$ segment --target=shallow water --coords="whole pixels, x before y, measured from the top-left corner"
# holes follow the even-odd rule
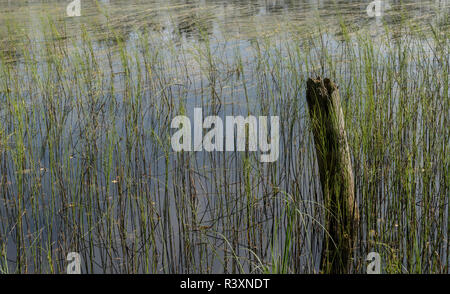
[[[79,34],[79,25],[84,24],[93,25],[101,30],[101,26],[106,22],[106,14],[115,27],[128,32],[144,29],[162,34],[169,38],[175,38],[180,37],[184,40],[194,39],[199,40],[201,32],[214,36],[215,41],[220,42],[229,38],[244,39],[264,35],[272,36],[280,34],[290,27],[300,26],[308,22],[317,22],[318,15],[321,22],[333,26],[337,25],[341,18],[363,28],[375,27],[383,22],[394,26],[400,16],[410,19],[425,22],[439,21],[448,11],[448,1],[442,0],[418,1],[388,1],[389,5],[380,10],[381,16],[368,15],[367,8],[370,1],[349,1],[321,0],[317,1],[261,0],[236,1],[228,0],[186,0],[114,1],[104,1],[81,0],[81,17],[66,18],[66,7],[70,1],[18,1],[0,0],[1,15],[0,22],[13,21],[27,29],[35,29],[40,18],[49,15],[67,22],[68,27],[67,36],[75,36]]]
[[[351,65],[336,57],[337,70],[325,69],[320,43],[300,42],[315,35],[333,55],[341,51],[340,21],[352,26],[353,31],[368,31],[376,44],[383,33],[382,26],[401,27],[400,18],[424,26],[429,22],[449,27],[441,1],[391,1],[391,8],[383,16],[371,17],[366,13],[367,1],[99,1],[98,6],[92,1],[82,0],[81,17],[65,17],[66,1],[0,1],[0,40],[12,39],[17,46],[25,34],[36,38],[35,47],[38,74],[47,79],[45,44],[56,45],[65,40],[72,56],[80,45],[84,24],[93,38],[93,50],[100,68],[104,69],[104,84],[94,85],[99,97],[96,101],[89,100],[90,91],[60,97],[54,105],[26,88],[16,90],[24,97],[32,134],[24,141],[30,148],[25,168],[18,168],[12,151],[2,158],[5,173],[0,210],[3,223],[1,241],[6,243],[10,270],[14,270],[17,259],[15,232],[18,210],[12,205],[22,190],[29,222],[23,224],[28,246],[39,240],[54,257],[59,271],[64,271],[66,251],[75,250],[83,253],[83,272],[236,272],[237,265],[222,262],[236,255],[242,257],[243,271],[255,270],[250,249],[270,264],[271,253],[278,250],[271,247],[275,235],[280,248],[284,243],[287,223],[285,203],[279,190],[297,195],[296,203],[306,219],[297,229],[304,229],[293,248],[292,272],[317,272],[322,230],[311,216],[320,217],[320,190],[315,169],[314,154],[306,122],[302,80],[314,74],[334,75],[349,92],[342,94],[344,100],[358,101],[356,86],[352,84]],[[221,153],[174,154],[161,146],[154,134],[167,135],[171,118],[177,114],[182,100],[188,117],[193,118],[193,107],[203,107],[204,113],[220,115],[280,114],[284,123],[280,149],[285,151],[275,165],[261,165],[254,155]],[[384,175],[379,175],[373,193],[366,196],[367,176],[364,158],[372,154],[360,152],[362,163],[356,172],[359,201],[376,196],[385,199],[374,228],[382,230],[384,217],[393,223],[394,219],[404,225],[397,231],[388,231],[385,243],[391,237],[400,244],[409,240],[400,236],[411,226],[403,211],[392,217],[391,201],[400,195],[389,187],[394,186],[396,166],[387,166]],[[135,61],[131,66],[131,78],[127,79],[118,53],[112,61],[110,78],[108,50],[115,41],[106,33],[105,27],[112,28],[124,36],[125,47]],[[150,88],[139,88],[139,74],[145,75],[145,69],[137,65],[143,50],[139,41],[148,32],[152,50],[158,51],[153,76],[142,78],[142,83]],[[436,164],[430,195],[440,205],[446,185],[442,180],[445,164]],[[30,76],[19,74],[26,71],[19,48],[1,43],[0,50],[19,51],[13,63],[24,85],[34,84]],[[41,28],[42,19],[51,16],[64,33],[58,40],[50,39]],[[68,117],[57,116],[62,127],[62,136],[48,124],[50,107],[60,107],[61,113],[69,104]],[[302,64],[302,52],[293,59],[288,45],[298,43],[306,52],[308,44],[315,69]],[[366,228],[361,228],[361,247],[355,256],[355,272],[363,272],[361,265],[368,244]],[[30,260],[42,260],[39,264],[28,263],[27,271],[48,271],[45,253],[26,253]],[[78,69],[68,57],[63,81],[77,84]],[[0,110],[0,120],[11,135],[17,127],[6,108]],[[430,72],[434,61],[428,39],[417,38],[412,48],[421,47],[429,54]],[[10,36],[5,24],[11,24],[27,33]],[[429,236],[438,239],[448,226],[445,222]],[[151,246],[150,259],[155,258],[150,270],[144,264],[149,258],[144,246]],[[394,109],[401,99],[401,89],[394,88]],[[134,119],[141,128],[136,133],[128,127]],[[328,28],[327,32],[315,31],[318,22]],[[56,132],[54,151],[47,143]],[[113,223],[111,243],[103,242],[109,232]],[[440,211],[448,220],[448,202]],[[108,209],[111,201],[114,211],[106,216],[101,213]],[[444,261],[450,258],[441,247],[440,255]],[[113,168],[106,168],[110,151]],[[109,83],[115,86],[115,93],[110,94]],[[33,106],[41,116],[32,117]],[[95,231],[87,227],[98,221]],[[410,65],[408,72],[414,72],[417,65]],[[155,231],[157,240],[147,240]],[[417,191],[424,188],[419,179]],[[432,160],[443,160],[441,153]],[[363,84],[358,93],[368,90]],[[37,217],[29,217],[34,208]],[[425,196],[416,191],[418,200]],[[10,142],[13,151],[18,143]],[[385,164],[377,162],[380,171]],[[69,210],[79,204],[80,210]],[[269,48],[262,48],[266,39]],[[141,220],[140,213],[149,219]],[[242,62],[242,71],[236,70]],[[73,101],[82,101],[74,107]]]

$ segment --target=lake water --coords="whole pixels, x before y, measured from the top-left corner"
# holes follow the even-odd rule
[[[231,1],[227,0],[179,1],[175,0],[165,1],[152,0],[148,1],[101,1],[81,0],[81,16],[68,21],[67,35],[72,36],[78,34],[79,25],[85,23],[100,28],[105,21],[104,13],[109,14],[110,21],[118,28],[131,33],[136,30],[145,29],[163,34],[169,38],[180,37],[184,40],[199,39],[199,24],[204,33],[213,35],[217,41],[228,38],[248,39],[252,37],[264,35],[271,36],[279,34],[281,29],[303,25],[307,22],[316,22],[319,15],[321,23],[327,23],[330,27],[338,25],[340,18],[362,27],[374,27],[382,21],[388,24],[395,24],[400,16],[410,19],[425,22],[436,21],[447,12],[448,4],[446,0],[414,1],[385,1],[379,10],[380,16],[373,15],[369,15],[367,11],[370,1],[335,1],[315,0],[307,1],[265,0]],[[28,29],[34,29],[40,18],[46,15],[66,20],[66,8],[70,1],[12,1],[0,0],[1,14],[1,24],[11,20]]]
[[[70,1],[0,1],[0,31],[1,68],[0,111],[0,148],[0,171],[1,175],[0,236],[1,271],[42,272],[64,272],[68,251],[81,252],[83,272],[148,272],[152,273],[259,272],[262,265],[277,265],[289,272],[318,273],[323,235],[321,191],[304,98],[305,79],[315,75],[331,76],[341,85],[343,105],[348,117],[349,138],[355,172],[356,192],[363,219],[353,262],[353,272],[365,272],[365,257],[369,250],[382,250],[405,273],[422,258],[426,272],[448,270],[448,154],[448,128],[448,96],[445,91],[445,80],[448,87],[448,60],[438,58],[438,49],[448,53],[448,39],[441,48],[434,42],[432,30],[406,38],[405,27],[414,31],[414,27],[449,28],[447,1],[391,1],[376,16],[366,10],[371,1],[217,0],[81,1],[81,17],[66,17],[66,8]],[[245,153],[173,153],[168,144],[171,118],[182,113],[193,119],[193,107],[202,107],[205,115],[277,115],[281,117],[280,159],[275,164],[261,164],[256,155]],[[379,106],[387,119],[373,118],[380,124],[374,129],[364,124],[372,110]],[[410,94],[418,88],[432,91],[430,102]],[[434,120],[423,122],[424,108],[435,114]],[[340,25],[345,24],[352,33],[348,40]],[[371,104],[370,95],[388,102]],[[370,46],[378,47],[378,56],[370,56]],[[385,27],[389,28],[392,42],[386,42]],[[410,244],[416,244],[423,255],[418,256]],[[345,56],[352,56],[359,66],[353,66]],[[276,255],[288,252],[289,262]],[[430,83],[426,74],[439,77]],[[53,21],[54,27],[46,26],[48,19]],[[397,48],[409,48],[405,54]],[[405,76],[414,81],[405,84]],[[59,35],[49,33],[54,28]]]

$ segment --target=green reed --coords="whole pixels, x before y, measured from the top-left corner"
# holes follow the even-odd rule
[[[449,71],[448,30],[436,25],[419,28],[406,21],[401,28],[380,28],[383,33],[375,37],[341,21],[337,36],[322,26],[291,28],[278,37],[260,37],[238,42],[221,42],[208,34],[199,23],[199,40],[191,43],[165,39],[142,29],[131,42],[127,33],[105,24],[101,39],[87,26],[80,26],[80,35],[68,39],[64,23],[45,18],[42,22],[42,39],[21,33],[17,24],[9,26],[10,36],[23,35],[19,40],[12,38],[0,46],[0,219],[0,272],[65,273],[67,252],[74,251],[81,253],[83,272],[140,273],[200,273],[223,272],[318,273],[324,229],[324,208],[306,105],[305,90],[307,77],[318,75],[330,77],[339,85],[354,173],[356,194],[361,216],[352,264],[352,273],[365,273],[367,253],[378,251],[383,259],[383,273],[448,273],[450,260],[448,239],[449,227],[449,144],[448,122],[449,114],[448,75]],[[262,164],[254,153],[173,152],[170,145],[170,122],[175,115],[189,114],[195,106],[203,108],[204,115],[280,115],[280,159],[274,163]]]

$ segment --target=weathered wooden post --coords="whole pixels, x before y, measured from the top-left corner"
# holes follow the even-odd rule
[[[359,218],[359,213],[354,194],[354,182],[349,150],[345,129],[344,117],[341,107],[338,87],[326,77],[323,81],[320,77],[316,79],[308,79],[306,95],[317,158],[325,208],[326,233],[323,245],[321,261],[321,272],[326,273],[348,273],[353,249],[355,228]]]

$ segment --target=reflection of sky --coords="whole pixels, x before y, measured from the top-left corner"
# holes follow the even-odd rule
[[[264,84],[260,82],[252,65],[245,65],[243,73],[247,83],[247,94],[250,98],[246,104],[240,80],[227,79],[228,69],[233,67],[237,51],[245,62],[252,58],[250,42],[229,40],[229,38],[246,39],[265,34],[279,36],[287,26],[300,26],[312,23],[316,15],[320,15],[323,21],[337,26],[340,14],[349,24],[359,24],[377,32],[382,29],[383,21],[394,22],[396,18],[389,13],[383,18],[369,18],[366,14],[367,1],[342,1],[338,4],[332,4],[339,1],[257,0],[233,0],[229,1],[219,0],[179,0],[127,1],[101,0],[106,12],[110,15],[110,23],[114,28],[129,32],[127,46],[136,48],[137,30],[146,29],[162,35],[164,39],[178,39],[183,42],[201,40],[201,33],[211,34],[211,49],[214,53],[221,52],[222,56],[214,56],[214,68],[211,72],[223,76],[200,76],[201,65],[195,63],[193,59],[188,59],[190,82],[196,74],[204,86],[223,90],[221,97],[223,104],[222,108],[213,110],[221,117],[234,113],[244,114],[248,111],[256,115],[263,114],[259,108],[257,89],[261,89]],[[27,4],[23,1],[12,1],[0,0],[0,8],[3,13],[0,17],[0,39],[5,38],[3,22],[13,21],[20,25],[24,24],[30,28],[39,28],[43,12],[67,20],[68,29],[67,34],[72,36],[79,32],[83,22],[92,27],[100,28],[107,23],[105,18],[90,0],[82,0],[82,17],[68,19],[64,17],[65,7],[70,1],[61,1],[47,2],[33,1]],[[214,107],[209,96],[200,95],[199,83],[193,87],[186,80],[176,81],[179,64],[168,49],[163,56],[168,76],[174,79],[168,81],[170,89],[182,96],[186,100],[187,116],[192,117],[193,108],[200,105],[205,105],[205,111],[211,111]],[[405,2],[400,6],[399,1],[391,1],[393,11],[399,11],[399,7],[403,7],[411,16],[431,13],[434,1]],[[324,34],[323,39],[331,52],[338,52],[338,46],[332,36]],[[206,169],[196,168],[203,174],[208,175],[209,160],[198,155]],[[295,93],[289,87],[292,83],[286,83],[285,88],[279,89],[279,93]],[[121,133],[120,125],[124,125],[123,115],[118,115],[116,118],[117,128]],[[13,242],[8,239],[9,256],[15,255]],[[74,124],[68,123],[64,132],[79,128]],[[114,63],[114,72],[120,72],[120,63]],[[227,37],[226,51],[219,43]],[[282,77],[287,80],[295,80],[285,72]],[[48,153],[44,153],[43,162],[49,162]],[[222,166],[223,157],[216,160],[217,166]],[[308,195],[309,186],[305,185],[303,195]],[[308,169],[304,168],[304,178],[309,178]],[[74,118],[80,115],[75,108],[72,112]],[[274,64],[268,59],[268,68],[275,68]],[[102,50],[101,44],[96,44],[95,50]],[[218,84],[210,85],[213,79],[217,78]],[[116,91],[122,90],[118,81]],[[76,142],[76,132],[65,136],[73,135]],[[41,137],[35,137],[36,142],[40,141]],[[287,158],[280,158],[281,164]],[[185,46],[194,51],[195,47]],[[200,208],[208,205],[200,203]],[[277,85],[268,84],[276,89]],[[159,166],[165,166],[162,160]],[[238,164],[235,169],[242,168]],[[58,235],[55,227],[54,235]],[[172,181],[167,185],[172,187]],[[343,75],[347,80],[351,78]],[[302,146],[301,142],[295,146]],[[106,62],[104,68],[108,68]],[[14,170],[12,166],[8,170]]]

